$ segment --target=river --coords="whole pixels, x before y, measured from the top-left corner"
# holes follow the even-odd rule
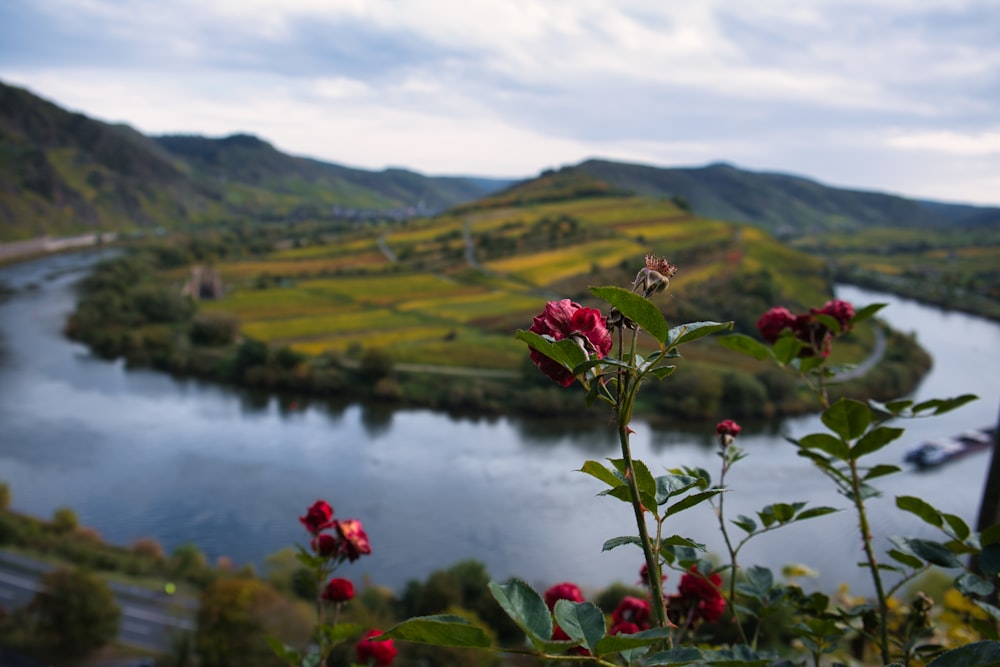
[[[616,580],[635,583],[642,555],[632,546],[601,553],[605,539],[631,533],[631,509],[617,500],[595,496],[601,483],[577,471],[585,460],[616,456],[614,430],[512,418],[462,419],[423,410],[389,410],[358,405],[302,404],[269,398],[100,360],[61,335],[62,324],[73,303],[72,286],[97,254],[61,255],[0,269],[0,280],[17,291],[0,304],[0,479],[11,485],[14,509],[47,518],[58,507],[69,507],[108,541],[127,545],[144,536],[156,539],[168,549],[193,541],[212,559],[222,556],[260,567],[267,555],[306,539],[297,518],[317,497],[331,501],[338,517],[362,519],[374,552],[343,570],[343,575],[398,589],[408,581],[466,558],[483,561],[496,579],[517,575],[539,586],[570,579],[592,590]],[[1000,396],[1000,324],[844,286],[837,294],[857,304],[889,302],[883,317],[903,331],[913,331],[934,356],[934,368],[915,394],[918,399],[976,392],[982,399],[944,417],[911,422],[904,440],[879,452],[880,460],[899,464],[907,445],[996,423]],[[750,455],[730,473],[727,512],[750,514],[769,502],[802,500],[844,508],[847,502],[781,437],[817,431],[817,417],[784,421],[778,432],[746,432],[739,442]],[[820,573],[805,586],[830,590],[843,581],[862,594],[871,588],[855,564],[862,556],[852,514],[843,512],[762,536],[744,549],[743,565],[805,563]],[[990,454],[981,452],[929,473],[905,472],[883,480],[886,497],[870,501],[877,534],[934,535],[916,519],[893,509],[894,494],[913,494],[974,523]],[[700,434],[637,425],[633,451],[655,470],[685,465],[718,471],[712,423]],[[721,538],[707,504],[681,515],[666,528],[721,550]]]

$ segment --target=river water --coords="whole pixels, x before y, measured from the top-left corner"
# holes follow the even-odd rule
[[[591,590],[616,581],[635,583],[642,555],[632,546],[601,553],[605,539],[634,532],[629,505],[596,495],[602,484],[577,471],[585,460],[617,456],[614,429],[516,418],[462,419],[432,412],[283,401],[94,359],[85,348],[61,337],[62,324],[73,303],[72,286],[98,254],[60,255],[0,269],[0,280],[17,291],[0,305],[0,479],[11,485],[14,509],[48,518],[58,507],[69,507],[107,540],[126,545],[141,537],[155,538],[168,549],[193,541],[208,555],[260,566],[267,555],[306,539],[297,517],[317,498],[329,499],[339,517],[362,519],[374,553],[343,570],[343,575],[398,589],[409,580],[470,557],[484,562],[496,580],[517,575],[539,586],[570,579]],[[841,287],[837,294],[857,304],[889,302],[883,316],[900,330],[913,331],[934,356],[934,369],[915,394],[918,399],[977,393],[982,399],[944,417],[911,422],[904,440],[878,453],[881,461],[900,464],[907,445],[996,423],[1000,394],[1000,324],[850,287]],[[770,502],[801,500],[846,508],[846,501],[781,437],[819,430],[817,417],[790,419],[771,432],[745,432],[740,442],[750,455],[731,472],[726,512],[751,514]],[[829,591],[843,581],[862,594],[871,590],[864,573],[854,565],[862,556],[852,514],[845,511],[763,536],[743,549],[742,565],[805,563],[820,573],[804,585]],[[974,523],[991,454],[982,451],[927,474],[908,470],[882,481],[885,497],[871,501],[875,533],[934,536],[933,530],[893,508],[892,496],[911,493]],[[718,471],[712,423],[699,432],[665,430],[637,423],[633,451],[655,471],[685,465]],[[712,510],[706,505],[680,515],[666,528],[721,550],[722,543]]]

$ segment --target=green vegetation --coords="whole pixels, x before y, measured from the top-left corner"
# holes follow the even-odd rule
[[[303,223],[282,234],[279,228],[235,226],[204,233],[180,235],[139,246],[136,252],[97,267],[81,285],[81,298],[66,330],[104,356],[229,383],[314,396],[380,400],[447,410],[493,413],[579,414],[581,410],[530,364],[512,332],[527,327],[549,298],[564,297],[590,304],[589,285],[629,283],[650,251],[667,256],[681,268],[660,306],[669,321],[734,320],[738,331],[754,335],[758,316],[776,303],[801,310],[828,300],[831,281],[823,262],[784,245],[758,228],[692,216],[670,199],[592,196],[347,230]],[[642,408],[647,414],[696,419],[725,410],[737,417],[772,417],[816,408],[801,387],[777,378],[770,369],[706,341],[693,345],[677,379],[645,393]],[[873,376],[884,385],[874,394],[887,397],[907,392],[930,366],[916,345],[902,339],[874,374],[846,386],[845,393],[870,388]],[[838,363],[858,363],[874,348],[875,326],[869,323],[838,347]],[[205,276],[217,276],[222,284],[198,300],[182,295],[204,292]],[[384,358],[386,372],[370,373],[365,360]],[[200,276],[197,291],[189,282]]]
[[[115,601],[111,590],[103,580],[92,573],[76,568],[59,568],[42,575],[41,582],[42,590],[35,600],[35,612],[37,616],[37,630],[43,642],[49,644],[59,656],[82,657],[114,640],[117,635],[121,611]]]

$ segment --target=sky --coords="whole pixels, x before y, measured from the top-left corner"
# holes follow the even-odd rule
[[[366,169],[402,167],[426,174],[525,177],[594,157],[659,166],[699,166],[722,160],[747,169],[798,174],[832,185],[945,201],[1000,205],[1000,0],[428,0],[5,0],[0,3],[0,81],[25,88],[64,107],[109,122],[124,122],[147,134],[255,134],[288,153]]]

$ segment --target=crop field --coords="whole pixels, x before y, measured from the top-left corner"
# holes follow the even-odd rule
[[[245,322],[251,322],[300,316],[304,314],[315,315],[331,315],[342,312],[346,306],[327,295],[313,291],[293,288],[275,288],[264,290],[245,290],[231,293],[222,299],[201,301],[200,310],[207,312],[225,312],[236,316]]]
[[[285,249],[272,254],[273,259],[298,261],[311,259],[328,258],[338,258],[354,256],[361,254],[369,254],[376,253],[381,254],[376,245],[375,239],[370,237],[346,242],[338,241],[325,244]]]
[[[614,239],[606,241],[598,241],[566,248],[503,259],[487,263],[486,267],[491,271],[507,274],[540,286],[545,286],[572,276],[589,272],[593,264],[603,268],[618,265],[622,260],[644,253],[644,247],[630,240]]]
[[[309,280],[300,283],[301,288],[346,300],[372,305],[385,305],[404,304],[417,298],[431,298],[439,300],[462,297],[485,292],[483,287],[466,285],[446,277],[428,273],[392,273],[362,277],[349,277]]]

